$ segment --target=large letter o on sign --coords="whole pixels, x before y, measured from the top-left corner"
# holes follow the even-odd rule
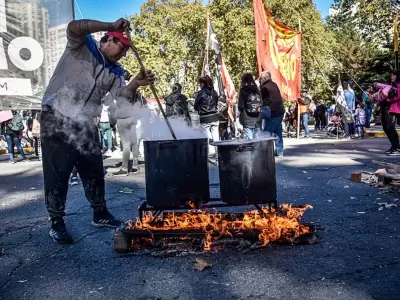
[[[29,37],[18,37],[11,41],[8,47],[8,54],[10,59],[15,66],[21,70],[26,71],[32,71],[37,69],[41,66],[43,62],[44,56],[43,50],[40,44],[35,40]],[[25,48],[30,51],[31,55],[30,59],[25,60],[20,57],[20,50]]]

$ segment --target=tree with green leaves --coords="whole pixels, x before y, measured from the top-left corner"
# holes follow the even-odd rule
[[[139,50],[146,67],[153,70],[157,76],[157,80],[156,85],[162,97],[170,93],[172,84],[177,81],[181,82],[186,92],[192,92],[196,89],[198,76],[201,71],[201,64],[204,52],[205,36],[205,23],[206,17],[205,10],[200,1],[170,0],[148,0],[141,8],[141,13],[130,18],[133,29],[133,40],[136,46]],[[137,70],[138,66],[137,62],[131,57],[127,57],[122,63],[127,70]]]
[[[252,0],[213,0],[208,6],[203,6],[201,1],[179,0],[149,0],[142,6],[140,15],[134,15],[131,19],[134,35],[133,40],[142,54],[146,67],[152,69],[158,76],[157,86],[161,95],[166,95],[170,90],[170,86],[173,81],[180,81],[186,93],[190,94],[197,89],[197,80],[201,73],[204,54],[206,33],[206,16],[209,14],[220,43],[225,62],[238,90],[241,76],[245,72],[250,72],[257,76],[257,69],[254,20]],[[301,19],[303,38],[302,73],[303,84],[309,87],[315,95],[322,99],[329,99],[331,94],[327,78],[332,68],[332,59],[326,52],[333,51],[336,41],[332,33],[323,22],[320,14],[310,0],[291,1],[287,0],[266,0],[265,3],[276,19],[292,28],[297,30]],[[137,63],[128,57],[123,63],[124,67],[128,69],[137,69]]]
[[[334,32],[338,47],[335,48],[334,53],[340,63],[335,62],[335,73],[340,73],[341,77],[348,81],[353,79],[357,82],[364,88],[374,82],[384,82],[388,80],[394,67],[393,44],[393,21],[395,14],[400,12],[400,5],[391,0],[372,0],[368,1],[354,0],[336,0],[333,6],[336,13],[329,17],[327,21],[330,30]],[[333,82],[337,77],[332,77]]]

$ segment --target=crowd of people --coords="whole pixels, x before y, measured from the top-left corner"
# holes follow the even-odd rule
[[[342,111],[338,105],[328,108],[323,102],[315,103],[305,88],[301,88],[299,100],[285,109],[278,86],[271,80],[271,75],[267,72],[263,72],[258,80],[250,73],[243,74],[237,98],[227,104],[226,98],[215,90],[212,78],[208,75],[199,78],[199,91],[189,98],[183,94],[181,84],[175,83],[170,94],[164,97],[164,106],[167,117],[183,119],[187,126],[202,128],[211,141],[225,140],[235,138],[254,139],[263,134],[275,135],[278,139],[276,143],[276,156],[283,156],[283,133],[296,130],[297,110],[300,110],[300,128],[304,138],[311,138],[309,123],[310,117],[314,118],[314,131],[327,131],[327,135],[348,138],[365,138],[365,128],[369,128],[373,113],[380,116],[383,128],[391,143],[391,150],[386,153],[390,155],[397,154],[398,145],[395,128],[397,117],[394,108],[398,101],[386,100],[395,94],[397,73],[393,74],[391,85],[377,84],[366,88],[359,100],[349,82],[343,82],[343,95],[346,111]],[[137,90],[131,102],[119,102],[110,97],[103,97],[101,115],[95,118],[103,156],[111,156],[122,153],[122,169],[112,174],[117,176],[140,172],[139,159],[140,155],[139,146],[142,139],[140,128],[140,116],[132,116],[129,107],[136,104],[143,109],[148,107],[147,99]],[[41,157],[39,132],[37,128],[40,118],[40,111],[32,111],[22,116],[16,111],[12,111],[13,118],[6,122],[1,123],[1,133],[6,141],[11,163],[15,163],[14,146],[21,155],[21,161],[25,161],[26,157],[22,145],[23,140],[33,147],[36,156]],[[76,168],[73,168],[70,184],[78,184],[78,179]],[[133,77],[128,71],[124,71],[125,84],[129,84]],[[233,109],[235,118],[230,119],[228,109]],[[210,153],[216,155],[215,148],[210,145]],[[132,166],[128,166],[130,157],[134,158]]]

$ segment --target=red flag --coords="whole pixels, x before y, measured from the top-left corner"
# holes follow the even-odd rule
[[[262,0],[253,0],[256,35],[256,44],[258,67],[259,74],[263,71],[270,71],[272,79],[279,87],[284,98],[290,100],[295,100],[300,96],[301,78],[301,33],[291,29],[285,25],[273,19],[272,15],[265,7]]]
[[[231,77],[223,60],[222,55],[221,56],[221,66],[220,70],[223,84],[225,89],[225,93],[227,101],[229,104],[233,104],[234,99],[235,101],[236,94],[237,94]]]

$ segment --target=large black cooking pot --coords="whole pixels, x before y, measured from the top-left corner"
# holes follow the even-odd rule
[[[190,201],[198,204],[208,202],[210,198],[209,188],[208,165],[207,159],[208,155],[208,139],[205,138],[201,139],[188,139],[172,140],[150,141],[144,141],[145,168],[147,205],[160,209],[176,208],[183,207]]]
[[[225,141],[215,142],[214,145],[218,147],[218,155],[220,184],[221,200],[231,205],[240,205],[270,203],[276,203],[277,198],[274,147],[274,142],[275,138],[259,138],[261,139]]]

